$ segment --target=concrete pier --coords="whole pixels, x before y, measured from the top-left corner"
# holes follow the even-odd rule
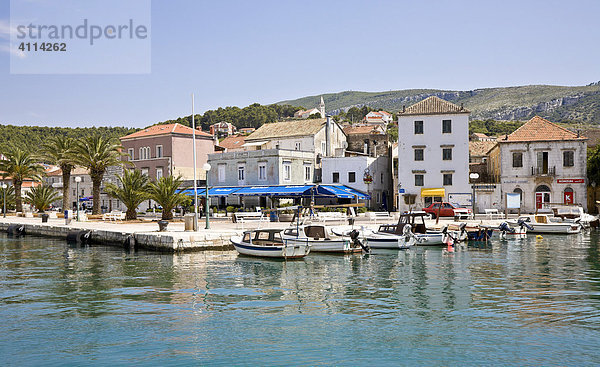
[[[128,247],[132,245],[139,248],[170,252],[213,250],[223,250],[234,249],[229,240],[232,236],[241,234],[242,229],[231,229],[231,223],[211,223],[214,229],[206,230],[202,229],[196,232],[187,232],[183,230],[183,223],[170,223],[167,231],[159,233],[157,224],[152,222],[126,223],[104,222],[72,222],[67,226],[63,219],[51,219],[46,223],[41,223],[41,218],[6,217],[8,218],[0,218],[0,231],[6,232],[9,226],[16,224],[23,225],[25,235],[34,235],[67,239],[68,234],[77,231],[90,231],[90,242],[107,245],[122,246]]]

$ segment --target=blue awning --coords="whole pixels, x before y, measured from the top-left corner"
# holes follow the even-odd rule
[[[344,185],[320,185],[317,190],[318,194],[326,196],[328,195],[335,196],[339,198],[347,198],[354,199],[356,198],[366,200],[370,199],[370,196],[359,191]]]
[[[267,196],[271,195],[271,190],[274,186],[245,186],[247,187],[242,187],[234,193],[235,195],[248,196]]]
[[[315,185],[289,185],[287,186],[273,186],[271,190],[271,196],[289,197],[310,196],[310,191]]]
[[[213,188],[209,188],[209,196],[227,196],[236,192],[242,188],[240,187],[211,187]]]

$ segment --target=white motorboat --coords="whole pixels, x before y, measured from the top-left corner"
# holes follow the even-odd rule
[[[494,228],[492,237],[497,237],[502,240],[517,239],[523,239],[527,238],[527,230],[533,228],[523,220],[518,220],[516,226],[510,226],[507,222],[503,222],[496,228]]]
[[[339,235],[346,235],[352,237],[354,231],[358,231],[358,238],[365,241],[363,242],[371,249],[408,249],[420,240],[411,230],[411,226],[407,224],[404,228],[403,234],[399,235],[382,231],[381,230],[375,231],[372,229],[361,226],[360,229],[350,229],[332,228],[333,232]]]
[[[230,240],[238,252],[243,255],[263,257],[290,259],[302,258],[310,253],[310,246],[307,241],[288,241],[281,238],[281,229],[260,229],[244,232],[242,236],[233,236]]]
[[[584,212],[583,208],[581,206],[566,205],[560,206],[551,207],[555,218],[560,218],[563,222],[567,222],[578,223],[585,229],[592,227],[598,227],[599,223],[599,218]]]
[[[381,234],[392,234],[398,236],[403,236],[406,225],[410,225],[412,232],[415,236],[415,245],[420,246],[439,246],[444,244],[444,233],[441,231],[437,231],[428,229],[425,224],[425,218],[429,216],[429,214],[423,211],[417,211],[401,214],[398,221],[398,224],[391,224],[381,225],[376,233]],[[373,247],[370,241],[369,246]],[[457,232],[455,236],[459,236]]]
[[[563,222],[558,218],[553,219],[548,214],[536,214],[534,215],[528,215],[519,217],[516,221],[508,221],[507,223],[513,226],[517,226],[520,220],[532,227],[527,232],[534,233],[561,234],[569,234],[580,233],[581,227],[578,223],[570,222]]]
[[[350,234],[344,235],[335,234],[330,227],[316,224],[306,224],[293,226],[288,228],[283,231],[282,236],[283,240],[290,244],[301,243],[309,243],[312,252],[350,253],[363,251],[363,247],[367,247],[361,243],[357,236],[353,239]],[[355,235],[359,234],[356,231]]]

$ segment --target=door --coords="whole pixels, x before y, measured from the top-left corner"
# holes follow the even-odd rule
[[[548,152],[538,152],[537,155],[537,173],[542,174],[548,174]]]
[[[538,191],[535,195],[536,199],[536,209],[540,209],[542,208],[543,198],[543,193],[539,192]]]
[[[572,189],[567,188],[564,192],[564,201],[563,199],[564,204],[570,205],[574,203],[574,194],[572,190]]]
[[[442,207],[441,214],[441,216],[447,217],[454,216],[454,213],[452,205],[448,203],[444,203]]]

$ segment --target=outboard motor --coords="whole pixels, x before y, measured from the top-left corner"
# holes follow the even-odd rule
[[[503,222],[499,225],[498,229],[500,233],[500,238],[502,239],[506,239],[506,235],[509,233],[513,233],[516,231],[512,228],[511,228],[507,222]]]
[[[519,219],[517,223],[518,224],[520,228],[527,228],[529,230],[533,230],[534,228],[530,225],[523,219]]]
[[[370,247],[367,245],[363,244],[361,240],[358,238],[360,233],[360,232],[355,229],[350,232],[349,233],[349,237],[351,238],[352,242],[355,246],[360,246],[365,252],[370,253]]]
[[[442,229],[443,237],[443,243],[447,245],[447,251],[450,252],[454,252],[454,244],[456,240],[448,231],[448,226],[446,226]]]
[[[24,225],[20,224],[12,224],[8,226],[7,231],[8,234],[13,236],[17,236],[24,235],[25,233],[25,229]]]

